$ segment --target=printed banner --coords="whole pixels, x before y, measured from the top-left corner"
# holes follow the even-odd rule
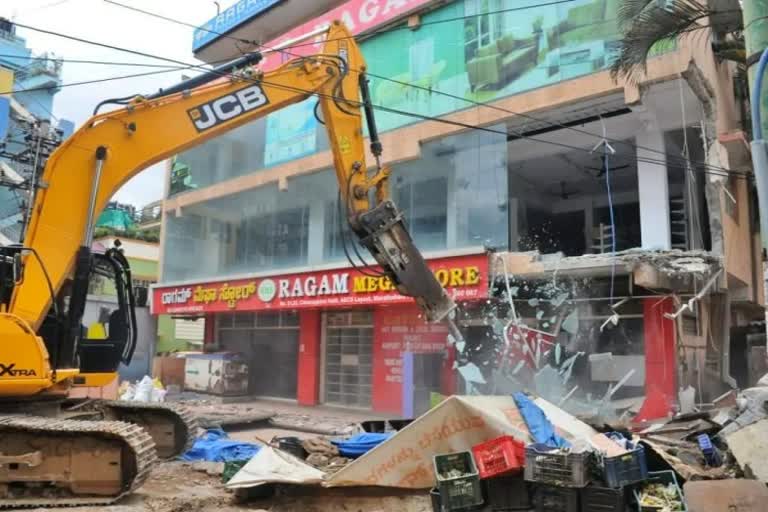
[[[350,307],[360,305],[407,303],[413,300],[398,293],[389,279],[385,277],[371,277],[349,268],[226,281],[221,281],[170,287],[159,286],[152,289],[152,314],[194,314],[214,312],[337,307]],[[427,263],[439,281],[457,301],[486,298],[488,294],[488,256],[483,254],[435,259]]]

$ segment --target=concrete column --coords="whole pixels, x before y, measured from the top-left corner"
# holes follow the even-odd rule
[[[447,191],[446,231],[446,248],[450,249],[458,247],[458,228],[462,225],[459,221],[458,216],[459,205],[457,204],[456,181],[456,176],[457,172],[455,162],[449,171]],[[466,208],[461,208],[461,209],[466,216]],[[466,229],[466,220],[463,225]]]
[[[310,204],[308,241],[307,240],[308,249],[307,258],[308,264],[320,264],[323,260],[323,255],[325,232],[325,210],[326,204],[321,201],[312,201]]]
[[[671,243],[668,177],[666,162],[663,132],[654,126],[636,135],[637,152],[638,184],[641,230],[641,248],[646,249],[671,249]],[[642,158],[651,159],[660,163],[652,163],[640,160]],[[648,151],[639,146],[651,149],[657,151]]]
[[[297,400],[300,405],[316,405],[319,401],[319,392],[321,348],[320,344],[321,336],[321,312],[317,310],[301,310],[299,314],[300,329],[299,334],[299,352],[297,370]]]

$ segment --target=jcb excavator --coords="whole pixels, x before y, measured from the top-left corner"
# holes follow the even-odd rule
[[[184,450],[194,433],[194,423],[184,412],[153,403],[87,401],[72,408],[66,400],[71,387],[106,385],[114,379],[120,363],[129,364],[137,341],[130,269],[119,247],[101,254],[92,251],[94,218],[121,185],[146,167],[253,120],[316,95],[329,137],[342,204],[346,205],[348,225],[401,293],[413,297],[431,322],[449,317],[455,305],[428,268],[414,245],[399,211],[388,196],[389,170],[379,162],[382,151],[373,114],[362,52],[340,21],[326,29],[322,53],[293,59],[274,71],[262,74],[256,66],[262,55],[254,53],[150,96],[138,96],[101,102],[93,116],[52,154],[44,170],[23,244],[0,248],[0,507],[110,504],[141,484],[157,456],[172,457]],[[114,279],[119,308],[110,317],[107,339],[89,339],[82,324],[90,280],[96,275]],[[365,115],[375,166],[366,165],[362,118]],[[98,108],[105,103],[119,103],[122,108],[98,115]]]

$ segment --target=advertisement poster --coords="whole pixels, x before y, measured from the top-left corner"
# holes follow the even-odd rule
[[[373,103],[399,110],[433,116],[467,108],[472,105],[462,99],[485,102],[608,69],[617,49],[620,38],[616,17],[621,0],[576,0],[555,5],[543,5],[537,0],[523,0],[516,2],[501,0],[463,0],[422,16],[422,25],[417,31],[401,30],[385,32],[361,43],[370,70],[377,75],[387,77],[403,84],[372,77]],[[419,120],[395,113],[377,112],[380,130],[387,130]],[[405,58],[392,59],[393,48]],[[453,96],[431,92],[436,90]]]
[[[404,399],[403,386],[410,387],[410,400],[429,403],[430,391],[449,395],[454,389],[448,389],[453,373],[453,352],[447,345],[448,329],[443,323],[426,323],[416,306],[410,304],[374,309],[374,325],[373,408],[378,411],[388,411],[398,415],[403,412]],[[416,364],[410,377],[411,382],[404,382],[409,377],[404,374],[404,353],[409,353]],[[425,405],[421,403],[413,405]]]
[[[317,101],[314,97],[289,107],[268,116],[267,123],[265,146],[264,165],[269,166],[301,157],[314,152],[316,148],[316,136],[318,123],[314,115],[314,108]]]

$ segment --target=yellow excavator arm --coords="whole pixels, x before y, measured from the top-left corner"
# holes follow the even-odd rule
[[[260,117],[316,95],[329,138],[341,196],[352,230],[403,295],[413,296],[430,321],[443,319],[455,306],[429,270],[407,232],[401,215],[388,196],[388,169],[378,163],[381,150],[368,91],[364,60],[358,45],[342,23],[336,21],[329,27],[321,54],[292,60],[275,70],[264,74],[250,64],[260,57],[253,53],[224,68],[219,67],[202,79],[193,79],[156,95],[119,100],[125,107],[92,117],[52,154],[41,177],[42,187],[36,197],[23,247],[23,281],[18,282],[9,296],[6,314],[37,332],[66,282],[72,283],[68,311],[62,324],[66,330],[54,369],[73,367],[92,259],[90,251],[96,215],[121,186],[144,168]],[[368,125],[370,148],[377,162],[372,166],[366,165],[363,124],[364,114]],[[0,337],[9,322],[0,316]]]

